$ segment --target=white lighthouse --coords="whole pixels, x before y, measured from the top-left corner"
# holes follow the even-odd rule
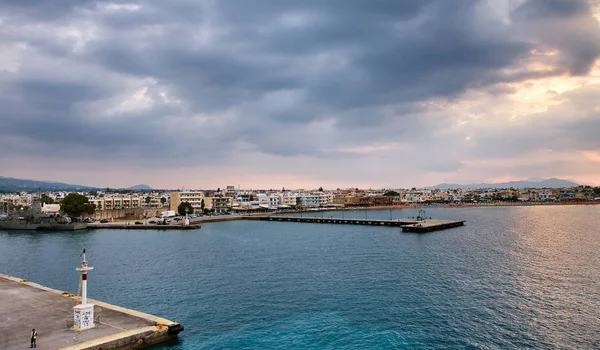
[[[89,266],[86,260],[86,250],[84,249],[81,255],[83,259],[81,265],[75,270],[80,271],[81,275],[80,284],[81,282],[81,304],[77,305],[73,307],[74,313],[74,329],[81,330],[89,329],[94,327],[94,304],[87,304],[87,272],[93,269],[93,267]]]

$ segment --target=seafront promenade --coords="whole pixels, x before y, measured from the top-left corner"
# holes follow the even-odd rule
[[[87,299],[95,305],[96,327],[82,331],[75,331],[71,329],[73,322],[73,308],[77,303],[79,298],[65,292],[45,287],[35,283],[0,274],[0,350],[24,349],[29,347],[29,333],[34,327],[38,333],[37,348],[44,349],[84,350],[117,349],[136,349],[165,341],[178,335],[184,329],[179,323],[155,316],[94,300]]]

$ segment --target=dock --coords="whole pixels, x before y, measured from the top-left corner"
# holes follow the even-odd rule
[[[180,324],[163,318],[90,299],[95,306],[95,327],[84,331],[77,331],[70,329],[73,325],[73,308],[80,299],[65,292],[49,288],[21,279],[0,274],[0,349],[12,350],[29,348],[29,338],[31,329],[35,328],[38,333],[37,346],[41,349],[90,350],[111,349],[115,350],[136,349],[160,343],[177,336],[184,329]]]
[[[193,230],[200,229],[202,225],[196,224],[184,225],[180,224],[174,225],[166,225],[146,224],[142,225],[128,224],[119,224],[109,223],[105,224],[99,223],[91,223],[87,224],[87,228],[92,229],[108,229],[131,230]]]
[[[403,232],[410,232],[423,233],[463,226],[465,225],[465,220],[450,220],[428,219],[398,219],[392,220],[370,219],[344,218],[340,218],[328,217],[330,218],[314,217],[286,216],[270,215],[272,216],[258,216],[246,219],[255,220],[268,221],[291,222],[330,224],[360,225],[401,227]]]
[[[0,225],[0,230],[26,230],[49,231],[69,231],[82,230],[87,228],[87,225],[84,223],[43,223],[9,222],[2,222]]]

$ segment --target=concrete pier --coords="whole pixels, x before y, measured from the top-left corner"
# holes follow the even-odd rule
[[[9,223],[0,223],[0,230],[27,230],[50,231],[70,231],[86,229],[87,225],[84,223],[67,223],[63,224],[57,223],[43,223],[39,224],[33,223],[16,223],[13,222]]]
[[[272,216],[266,216],[247,218],[247,219],[271,221],[296,222],[332,224],[360,225],[381,226],[389,226],[402,227],[403,232],[414,232],[421,233],[428,232],[456,227],[464,225],[465,220],[458,220],[418,219],[400,219],[392,220],[370,219],[345,218],[323,217],[324,218],[316,217],[283,216],[274,215]]]
[[[138,225],[132,224],[110,223],[103,224],[101,223],[90,223],[92,224],[87,224],[87,228],[92,229],[108,229],[131,230],[193,230],[200,229],[202,225],[196,224],[191,225],[175,224],[160,225],[154,224],[150,224]]]
[[[183,326],[175,322],[155,316],[90,299],[87,300],[95,305],[96,327],[80,332],[71,330],[73,323],[73,308],[79,300],[62,291],[49,288],[30,282],[0,274],[0,350],[24,349],[29,347],[29,334],[34,327],[38,333],[37,348],[44,349],[87,350],[114,349],[137,349],[162,342],[175,337],[183,330]]]

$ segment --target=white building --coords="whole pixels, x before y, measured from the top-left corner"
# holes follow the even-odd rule
[[[41,210],[42,213],[46,215],[55,215],[60,213],[60,204],[46,204],[42,203]]]
[[[321,199],[320,195],[308,194],[301,194],[296,197],[297,199],[297,206],[302,207],[319,207]]]
[[[277,209],[281,204],[281,197],[277,194],[270,194],[269,197],[269,204],[270,208],[275,209]]]

